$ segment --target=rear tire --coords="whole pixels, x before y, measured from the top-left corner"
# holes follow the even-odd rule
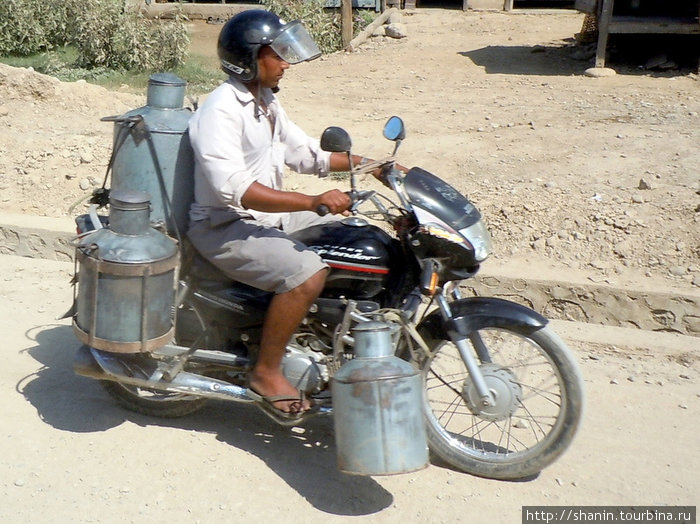
[[[206,399],[198,398],[193,396],[176,393],[172,393],[141,388],[112,381],[100,381],[103,387],[118,404],[124,408],[137,413],[162,418],[177,418],[189,415],[201,409],[206,403]]]
[[[207,399],[181,393],[174,393],[124,384],[112,381],[100,381],[107,393],[121,406],[131,411],[149,416],[164,418],[177,418],[189,415],[201,409],[206,404]],[[195,329],[202,333],[206,332],[203,318],[196,308],[185,301],[185,303],[177,309],[178,321],[197,323]],[[175,339],[176,344],[189,345],[193,341],[180,341],[177,332]],[[206,341],[206,335],[202,338]]]
[[[421,363],[425,384],[424,408],[429,446],[433,454],[456,469],[487,478],[512,480],[532,477],[556,460],[570,444],[577,430],[583,410],[583,385],[575,360],[564,342],[547,326],[534,332],[529,328],[514,328],[509,330],[486,328],[477,332],[487,349],[491,362],[481,360],[480,367],[489,388],[496,396],[496,406],[483,408],[470,377],[455,345],[449,340],[425,339],[433,354]]]

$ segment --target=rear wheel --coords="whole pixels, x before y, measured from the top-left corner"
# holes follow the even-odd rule
[[[498,479],[517,479],[533,476],[557,459],[571,443],[580,421],[583,404],[582,381],[571,353],[562,340],[548,326],[533,332],[529,330],[487,328],[474,332],[469,338],[480,361],[480,369],[495,401],[491,406],[484,407],[456,346],[449,340],[426,340],[433,354],[422,363],[426,389],[424,410],[426,418],[429,446],[434,455],[456,468],[475,475]]]
[[[191,395],[163,391],[124,384],[112,381],[100,381],[107,393],[121,406],[129,410],[146,415],[163,418],[178,418],[194,413],[203,407],[206,403],[206,399]],[[205,323],[201,314],[186,301],[178,310],[178,327],[185,327],[181,324],[187,324],[187,329],[178,332],[188,331],[190,335],[194,331],[202,334],[201,339],[206,339]],[[136,357],[131,365],[139,367],[148,366],[155,366],[155,362],[147,355],[143,355],[141,362]],[[176,344],[191,346],[194,340],[181,340],[177,333],[175,339]],[[141,369],[135,369],[133,373],[142,373]]]
[[[154,417],[167,418],[178,418],[194,413],[204,406],[207,400],[189,395],[152,390],[124,384],[112,381],[101,381],[102,386],[119,405],[131,411]]]

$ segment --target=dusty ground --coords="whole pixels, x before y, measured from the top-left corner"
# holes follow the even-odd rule
[[[0,518],[4,522],[42,522],[48,514],[57,522],[237,522],[251,519],[340,522],[355,517],[378,522],[518,522],[522,504],[696,504],[699,491],[697,438],[700,401],[697,337],[676,338],[671,351],[651,337],[638,352],[628,345],[572,343],[581,360],[590,400],[584,427],[568,453],[533,482],[507,483],[483,480],[435,466],[408,476],[366,479],[336,473],[330,423],[319,418],[297,433],[275,427],[254,410],[216,404],[195,417],[169,423],[131,415],[115,408],[96,383],[72,375],[70,363],[76,343],[67,323],[54,321],[71,300],[67,282],[73,265],[1,256],[0,317],[9,362],[0,376],[8,424],[3,445]],[[384,119],[396,113],[405,119],[409,134],[398,154],[403,165],[419,165],[441,175],[472,198],[486,216],[496,244],[495,259],[519,265],[525,274],[547,264],[610,282],[635,278],[696,290],[700,283],[700,108],[698,76],[686,69],[657,72],[640,70],[637,63],[611,63],[623,74],[595,80],[582,74],[593,62],[575,58],[587,49],[574,45],[584,17],[576,12],[486,13],[425,9],[406,14],[409,37],[402,40],[372,40],[352,54],[340,53],[289,69],[280,95],[290,115],[312,135],[318,136],[326,125],[341,125],[351,133],[358,153],[379,158],[391,149],[380,136]],[[64,216],[102,180],[109,155],[112,126],[98,119],[144,105],[145,95],[109,91],[83,83],[64,84],[50,78],[0,65],[0,210],[28,215]],[[208,45],[219,26],[201,23],[193,26],[197,46]],[[290,186],[314,192],[324,186],[308,178],[292,177]]]

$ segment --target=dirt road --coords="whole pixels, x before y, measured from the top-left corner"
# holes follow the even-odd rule
[[[474,477],[433,464],[421,472],[389,477],[354,477],[337,472],[331,418],[314,418],[302,428],[279,428],[255,408],[214,402],[194,416],[176,420],[157,420],[129,413],[117,407],[95,381],[72,374],[72,359],[78,344],[67,321],[55,320],[70,306],[70,263],[0,255],[0,331],[5,339],[0,383],[5,425],[0,462],[0,521],[8,523],[80,522],[119,523],[344,522],[353,517],[365,522],[519,523],[522,505],[696,505],[699,486],[697,438],[700,403],[696,339],[690,336],[647,334],[632,347],[624,345],[638,331],[585,326],[585,339],[617,340],[621,345],[579,343],[581,326],[555,325],[573,347],[583,370],[588,401],[583,425],[569,452],[535,479],[524,482],[500,482]]]

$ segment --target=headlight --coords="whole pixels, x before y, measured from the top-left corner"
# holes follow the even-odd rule
[[[419,226],[419,229],[422,233],[439,238],[450,241],[451,242],[460,244],[464,243],[464,239],[459,235],[444,228],[436,224],[427,224]]]
[[[481,262],[489,256],[492,247],[492,243],[490,235],[483,222],[480,220],[475,223],[459,231],[472,245],[474,249],[474,256],[477,261]]]

